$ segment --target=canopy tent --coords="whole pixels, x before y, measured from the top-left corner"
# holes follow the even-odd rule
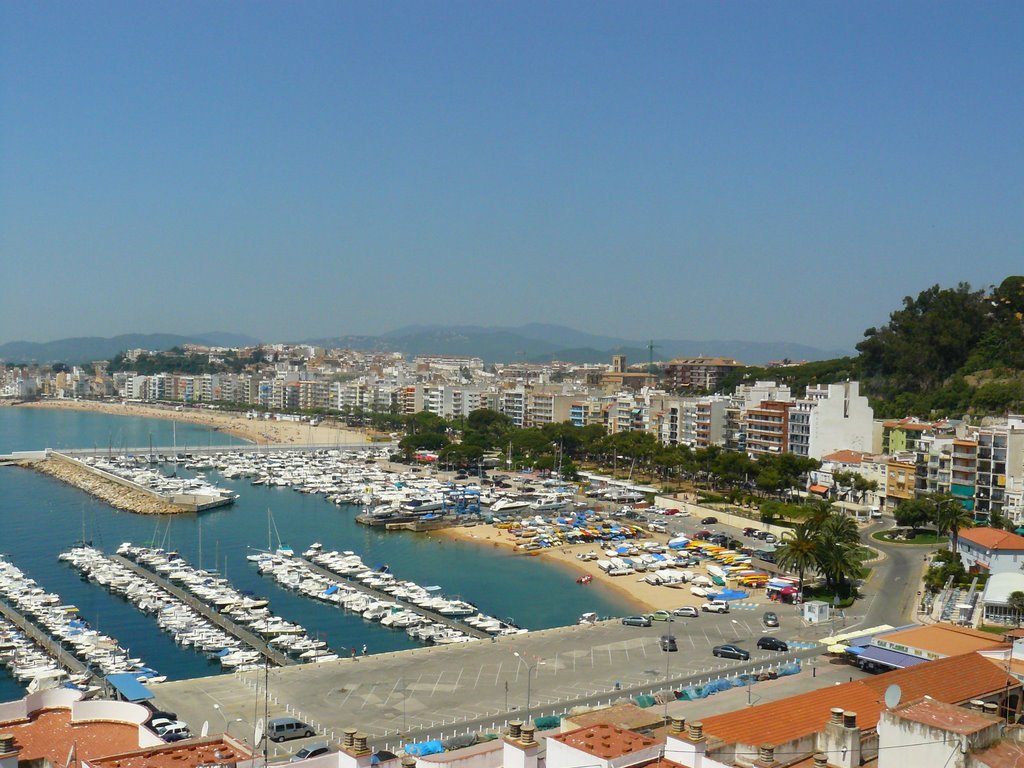
[[[118,697],[123,700],[133,703],[148,700],[154,698],[154,694],[136,679],[135,673],[117,673],[106,676],[106,680],[114,689]]]
[[[927,662],[927,659],[873,646],[864,649],[859,655],[861,662],[870,662],[897,669],[901,669]]]

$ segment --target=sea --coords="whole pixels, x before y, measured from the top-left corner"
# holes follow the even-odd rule
[[[197,515],[149,516],[124,512],[43,474],[17,467],[0,467],[0,552],[46,590],[60,594],[63,603],[78,606],[81,617],[170,679],[184,679],[221,673],[220,667],[200,654],[177,646],[155,621],[101,587],[81,580],[77,572],[57,559],[59,554],[83,539],[111,554],[121,543],[154,544],[179,551],[189,562],[225,574],[235,587],[269,599],[272,612],[306,627],[311,636],[319,636],[337,653],[348,656],[353,648],[378,653],[419,647],[404,631],[389,629],[338,608],[288,591],[258,572],[244,555],[280,541],[300,552],[316,541],[326,549],[353,550],[369,565],[388,565],[398,578],[441,587],[443,594],[471,601],[484,612],[534,630],[574,623],[584,611],[610,617],[634,611],[636,606],[621,595],[597,583],[579,587],[570,568],[541,558],[517,555],[498,545],[452,540],[435,535],[385,531],[356,524],[357,506],[335,504],[318,495],[300,493],[289,488],[254,486],[247,479],[227,480],[213,471],[202,473],[211,481],[240,493],[235,504]],[[0,451],[96,447],[118,453],[126,447],[177,446],[183,453],[191,447],[247,443],[192,423],[59,409],[0,407]],[[19,683],[0,669],[0,702],[18,698],[25,692]]]

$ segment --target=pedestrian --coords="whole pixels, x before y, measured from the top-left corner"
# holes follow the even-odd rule
[[[367,645],[363,644],[361,651],[361,652],[364,657],[367,653]]]
[[[357,649],[353,646],[351,650],[351,656],[352,660],[356,660],[356,657]]]

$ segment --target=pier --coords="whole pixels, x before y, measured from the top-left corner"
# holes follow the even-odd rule
[[[37,625],[4,601],[0,599],[0,613],[20,629],[38,645],[45,650],[62,667],[75,674],[85,674],[87,670],[84,664],[62,646],[59,642],[43,632]]]
[[[295,557],[294,560],[301,563],[312,571],[325,578],[335,581],[342,579],[358,591],[382,601],[395,602],[396,598],[390,594],[370,587],[356,580],[321,567],[303,558]],[[404,601],[398,601],[405,609],[425,617],[431,620],[462,632],[479,639],[486,639],[492,636],[487,632],[458,621],[452,618]]]
[[[114,554],[107,556],[110,560],[124,566],[143,578],[147,579],[168,592],[224,631],[232,635],[248,645],[278,666],[292,665],[297,663],[294,659],[268,645],[262,638],[231,621],[188,592],[184,590],[150,570],[122,556]]]

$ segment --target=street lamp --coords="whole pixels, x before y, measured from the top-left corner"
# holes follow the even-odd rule
[[[535,658],[535,663],[531,665],[525,661],[525,657],[516,651],[512,653],[518,658],[520,662],[526,665],[528,670],[527,689],[526,714],[525,720],[526,724],[530,722],[531,698],[531,689],[532,675],[537,666],[543,663],[543,661]]]
[[[226,735],[230,735],[230,726],[239,722],[244,722],[242,718],[239,717],[229,721],[222,708],[219,703],[214,703],[213,706],[216,711],[220,714],[225,723],[225,729],[224,731]]]
[[[670,668],[671,650],[673,642],[672,625],[673,617],[670,611],[667,621],[668,629],[667,641],[663,647],[666,657],[666,685],[668,685],[668,681],[670,677]],[[664,707],[664,718],[667,723],[668,720],[668,699],[666,696]]]

